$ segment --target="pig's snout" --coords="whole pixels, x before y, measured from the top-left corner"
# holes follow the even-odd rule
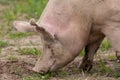
[[[34,67],[32,70],[35,72],[42,74],[44,74],[48,72],[48,69],[44,67],[41,67],[37,68],[39,67]]]

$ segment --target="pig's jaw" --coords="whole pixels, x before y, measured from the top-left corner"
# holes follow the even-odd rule
[[[63,67],[73,60],[74,59],[71,60],[69,62],[61,64],[56,64],[56,62],[53,62],[53,64],[47,68],[45,69],[43,66],[42,68],[38,66],[36,68],[36,66],[31,70],[40,74],[46,74],[48,72],[53,72]],[[46,66],[48,66],[47,64]]]
[[[32,70],[35,72],[42,74],[44,74],[50,71],[51,72],[55,71],[63,67],[73,60],[75,58],[72,57],[68,57],[70,58],[64,61],[60,62],[62,59],[60,61],[54,60],[52,60],[50,65],[43,66],[41,67],[37,65],[35,65],[35,66]],[[44,67],[48,66],[47,67],[47,68]],[[36,64],[38,64],[37,62]],[[65,56],[65,58],[66,58],[66,57]]]

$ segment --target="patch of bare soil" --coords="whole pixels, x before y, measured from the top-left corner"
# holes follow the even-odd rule
[[[1,80],[19,80],[19,78],[23,76],[28,75],[30,74],[30,70],[26,67],[29,67],[31,65],[27,63],[26,63],[23,61],[11,61],[3,60],[5,61],[0,61],[0,65],[1,63],[0,68]]]
[[[39,48],[39,49],[41,48],[41,44],[40,40],[41,40],[39,36],[32,36],[28,37],[25,37],[27,38],[13,40],[9,39],[3,39],[7,41],[8,41],[10,45],[9,46],[2,49],[2,53],[0,55],[0,80],[21,80],[21,78],[30,74],[31,74],[31,71],[30,70],[34,65],[37,59],[37,56],[29,55],[21,55],[18,51],[19,48]],[[13,56],[13,60],[12,58]],[[15,56],[15,60],[14,58]]]

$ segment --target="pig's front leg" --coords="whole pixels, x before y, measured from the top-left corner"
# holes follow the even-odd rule
[[[80,67],[78,68],[84,71],[90,71],[92,68],[93,61],[94,57],[94,55],[97,51],[104,37],[104,35],[100,34],[102,35],[96,35],[96,37],[92,36],[90,38],[90,42],[88,42],[87,46],[85,48],[85,55],[82,60],[82,63],[78,65],[80,66],[77,67]]]

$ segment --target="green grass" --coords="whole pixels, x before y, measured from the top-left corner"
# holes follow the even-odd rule
[[[110,60],[116,60],[117,59],[115,55],[108,55],[107,59]]]
[[[35,48],[22,48],[24,49],[19,48],[18,52],[19,52],[23,55],[35,55],[40,56],[41,52],[41,51]]]
[[[4,47],[9,45],[10,44],[6,41],[2,40],[0,42],[0,47]]]
[[[49,80],[50,76],[51,78],[51,73],[48,73],[44,75],[37,74],[33,73],[35,74],[32,74],[29,76],[22,78],[22,80]]]
[[[110,42],[106,39],[102,42],[100,49],[101,48],[102,51],[107,51],[110,47],[111,49],[111,45]]]
[[[105,64],[101,59],[100,62],[101,69],[105,74],[106,72],[106,74],[111,72],[111,69],[105,65]]]
[[[120,72],[114,72],[113,76],[117,78],[119,78],[120,76]]]
[[[18,61],[18,58],[16,56],[12,55],[11,56],[7,56],[6,59],[12,61]]]
[[[15,33],[9,33],[9,35],[8,35],[10,39],[16,39],[23,38],[27,36],[31,36],[35,33],[28,32],[30,33],[28,33],[17,32]]]
[[[84,56],[85,54],[85,49],[84,49],[80,52],[79,56]]]

